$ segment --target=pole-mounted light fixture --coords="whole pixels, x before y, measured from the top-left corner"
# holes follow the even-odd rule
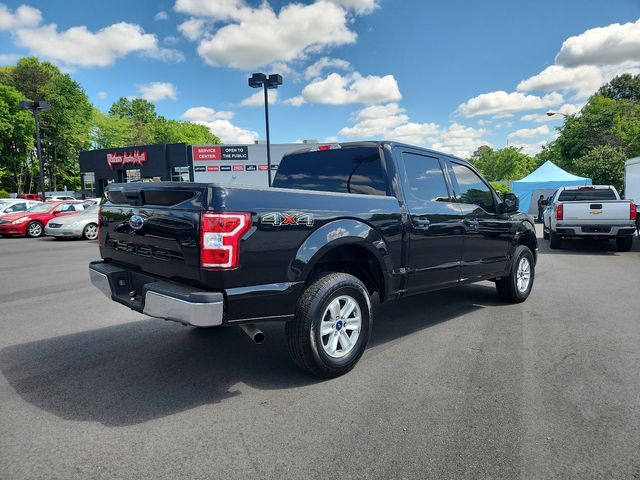
[[[41,145],[39,121],[39,112],[50,110],[50,105],[44,101],[34,101],[24,100],[19,103],[20,108],[26,110],[31,110],[34,115],[36,131],[36,138],[37,156],[39,161],[40,171],[40,177],[42,201],[44,202],[46,197],[45,193],[44,172],[44,165],[41,150]]]
[[[283,77],[278,74],[273,74],[267,75],[263,73],[253,73],[251,77],[248,80],[248,85],[252,88],[263,88],[264,90],[265,113],[266,131],[267,153],[268,177],[268,185],[271,186],[272,181],[271,166],[270,143],[269,121],[268,104],[268,89],[275,89],[283,83]]]

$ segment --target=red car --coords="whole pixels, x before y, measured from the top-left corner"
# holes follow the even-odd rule
[[[36,205],[25,211],[8,215],[4,215],[0,220],[0,236],[18,235],[30,237],[38,237],[44,235],[44,228],[51,219],[55,217],[76,214],[84,210],[82,202],[76,201],[57,201]]]

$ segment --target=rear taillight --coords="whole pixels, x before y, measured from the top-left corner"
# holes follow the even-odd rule
[[[240,239],[251,226],[251,215],[247,213],[203,213],[201,219],[201,244],[200,249],[201,267],[215,269],[228,269],[237,268],[239,264]]]
[[[564,204],[560,203],[556,206],[555,212],[556,220],[563,220],[563,205]]]
[[[637,206],[636,204],[632,202],[630,205],[630,220],[636,220],[637,218]]]

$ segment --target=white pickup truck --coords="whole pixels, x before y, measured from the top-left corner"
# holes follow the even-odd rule
[[[562,238],[578,237],[588,239],[615,239],[617,251],[629,251],[632,247],[637,211],[637,206],[629,200],[621,200],[617,190],[612,186],[595,185],[575,187],[560,187],[550,199],[542,203],[547,205],[543,217],[544,222],[543,231],[544,238],[550,240],[550,248],[557,249],[561,247]]]

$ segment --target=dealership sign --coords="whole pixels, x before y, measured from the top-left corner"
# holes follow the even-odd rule
[[[209,161],[232,160],[248,160],[248,146],[192,146],[192,156],[194,161]]]
[[[142,166],[147,160],[147,153],[148,152],[144,151],[135,150],[131,152],[125,152],[121,154],[115,153],[107,153],[107,162],[110,169],[113,170],[114,166],[121,166],[123,167],[129,165],[138,166]]]

